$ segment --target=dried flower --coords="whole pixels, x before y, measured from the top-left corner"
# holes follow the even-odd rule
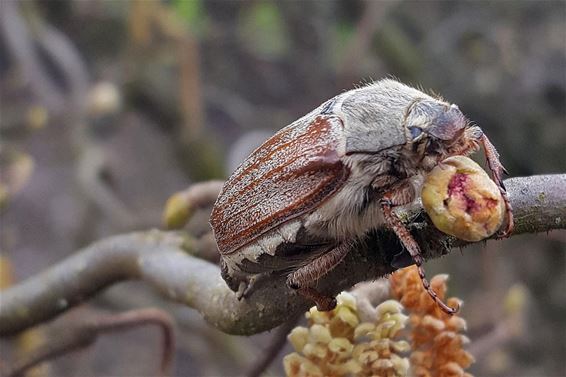
[[[410,313],[409,321],[411,326],[411,347],[413,351],[410,357],[413,374],[418,377],[434,377],[471,376],[463,370],[469,367],[474,360],[472,356],[462,348],[469,342],[468,338],[462,334],[466,329],[466,321],[457,315],[451,316],[440,310],[422,286],[416,266],[411,266],[395,272],[390,278],[392,293],[405,307]],[[431,286],[441,300],[445,298],[447,275],[437,275],[431,279]],[[448,300],[448,305],[455,306],[460,304],[458,299],[452,298]]]
[[[424,209],[438,229],[446,233],[467,241],[478,241],[493,235],[499,228],[503,222],[505,210],[504,202],[498,187],[482,168],[471,159],[461,156],[454,156],[444,160],[433,169],[426,177],[421,194]]]

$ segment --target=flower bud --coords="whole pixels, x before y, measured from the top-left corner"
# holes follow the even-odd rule
[[[167,229],[180,229],[185,226],[194,212],[194,208],[186,196],[186,192],[182,191],[174,194],[167,201],[163,213],[163,223]]]
[[[436,227],[443,232],[466,241],[478,241],[493,235],[500,227],[504,218],[505,208],[502,196],[496,184],[479,165],[469,158],[462,156],[453,156],[444,160],[431,171],[425,179],[421,195],[424,208]]]

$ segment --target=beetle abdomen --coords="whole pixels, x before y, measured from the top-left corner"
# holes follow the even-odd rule
[[[305,224],[305,218],[309,215],[303,215],[266,232],[254,239],[254,241],[237,249],[237,252],[222,255],[224,261],[232,276],[236,272],[254,275],[266,272],[283,271],[291,271],[306,264],[313,258],[327,251],[335,245],[336,241],[313,235],[306,231]]]
[[[228,180],[215,204],[211,216],[211,223],[221,254],[228,254],[233,252],[270,230],[285,222],[295,218],[314,209],[339,189],[348,178],[349,170],[341,161],[340,143],[343,130],[342,122],[338,117],[330,115],[322,115],[315,118],[304,118],[282,129],[252,153]]]

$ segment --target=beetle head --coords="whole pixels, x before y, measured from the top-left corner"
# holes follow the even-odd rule
[[[407,130],[408,138],[412,143],[419,143],[427,139],[427,143],[437,143],[447,145],[454,143],[464,132],[469,122],[456,105],[450,105],[436,100],[428,99],[421,99],[412,103],[407,112],[405,125]]]

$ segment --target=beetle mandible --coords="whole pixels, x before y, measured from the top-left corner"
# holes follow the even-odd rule
[[[345,92],[325,102],[321,106],[279,131],[253,152],[227,180],[214,206],[210,220],[221,256],[222,276],[232,290],[241,298],[251,293],[253,284],[258,278],[274,273],[287,274],[287,284],[316,303],[319,310],[330,310],[336,306],[335,299],[322,294],[313,287],[314,283],[342,261],[354,243],[372,229],[386,226],[394,231],[410,254],[418,269],[424,288],[444,311],[452,315],[457,309],[448,306],[439,299],[426,280],[419,246],[396,214],[395,207],[411,204],[420,192],[424,175],[445,158],[456,155],[468,155],[483,147],[489,169],[504,198],[507,215],[507,224],[502,235],[507,237],[513,229],[512,211],[502,180],[503,169],[497,151],[479,127],[470,123],[457,106],[390,79],[384,79],[360,88]]]

